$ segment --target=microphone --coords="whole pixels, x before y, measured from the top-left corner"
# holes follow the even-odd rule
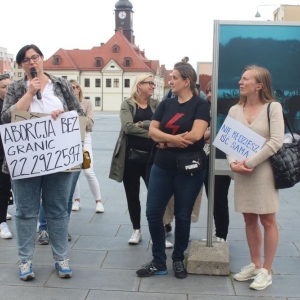
[[[31,68],[30,69],[30,73],[32,78],[38,77],[37,76],[37,72],[35,68],[33,67]],[[41,100],[42,98],[40,90],[38,90],[36,94],[37,98],[37,99]]]

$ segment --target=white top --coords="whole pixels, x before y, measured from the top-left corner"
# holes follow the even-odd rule
[[[41,93],[42,97],[42,99],[37,99],[37,96],[34,96],[32,100],[28,111],[31,112],[49,113],[49,114],[54,110],[60,109],[63,110],[63,105],[60,99],[56,96],[54,94],[53,84],[51,80],[49,78],[49,80],[45,87],[43,92]],[[27,83],[27,87],[28,87],[30,83],[28,80]]]

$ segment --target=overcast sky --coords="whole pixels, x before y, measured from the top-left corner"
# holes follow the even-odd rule
[[[273,11],[281,4],[299,5],[300,0],[266,0],[262,1],[252,0],[168,0],[131,0],[133,7],[133,27],[136,43],[141,50],[145,49],[146,57],[152,60],[158,60],[169,69],[178,61],[185,56],[190,57],[190,62],[195,68],[197,62],[205,62],[212,61],[213,51],[213,26],[214,20],[268,21],[273,19]],[[10,0],[4,8],[1,2],[1,25],[0,46],[7,48],[9,53],[16,55],[19,49],[27,44],[34,43],[41,49],[46,59],[60,48],[67,49],[90,49],[94,46],[98,46],[101,42],[105,42],[114,34],[115,24],[114,10],[117,0],[89,0],[79,1],[59,0],[28,2],[21,0]],[[258,5],[271,5],[258,7],[262,18],[254,18]]]

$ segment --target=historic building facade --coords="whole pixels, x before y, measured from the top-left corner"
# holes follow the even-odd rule
[[[108,111],[118,111],[123,100],[130,97],[132,87],[134,83],[136,76],[142,73],[152,73],[156,84],[156,88],[153,97],[160,100],[163,96],[166,70],[160,64],[158,60],[150,60],[146,57],[145,52],[140,50],[135,44],[133,32],[133,7],[130,1],[126,0],[120,0],[115,5],[115,33],[107,42],[88,50],[82,50],[76,49],[70,50],[60,49],[53,54],[48,60],[44,62],[44,70],[49,73],[54,75],[77,80],[80,84],[83,90],[84,97],[92,101],[95,110]]]

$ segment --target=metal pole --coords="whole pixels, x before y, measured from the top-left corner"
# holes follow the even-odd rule
[[[219,49],[218,45],[219,41],[219,21],[214,21],[214,42],[213,61],[212,84],[211,114],[210,135],[210,141],[212,142],[215,138],[216,134],[217,116],[218,81]],[[209,189],[208,193],[209,197],[208,202],[207,225],[207,240],[206,247],[212,247],[212,238],[213,222],[214,200],[215,173],[215,162],[216,148],[211,144],[210,150],[209,171]]]

